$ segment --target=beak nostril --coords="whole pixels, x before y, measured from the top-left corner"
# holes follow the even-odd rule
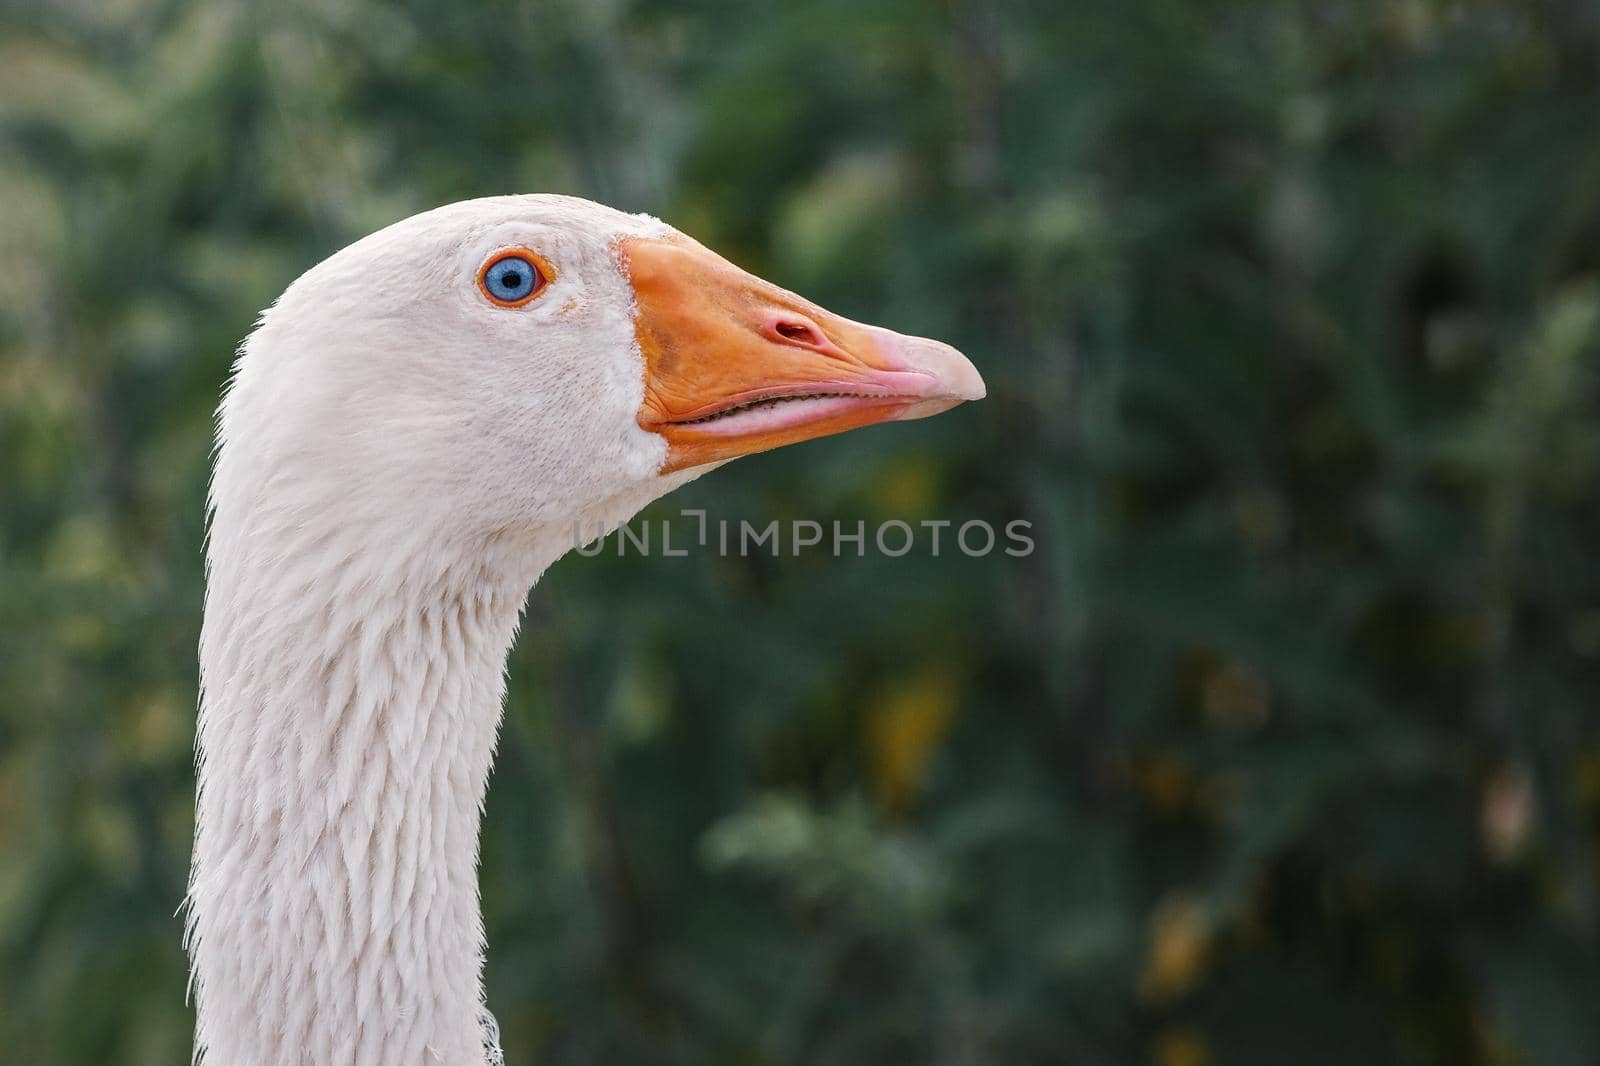
[[[815,328],[808,323],[792,320],[779,320],[774,327],[776,332],[782,337],[789,340],[816,345],[822,344],[822,339]]]

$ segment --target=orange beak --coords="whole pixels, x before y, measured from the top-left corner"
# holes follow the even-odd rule
[[[619,253],[636,295],[636,334],[646,362],[645,398],[638,413],[638,425],[663,437],[670,447],[661,473],[717,462],[876,423],[925,417],[985,395],[985,385],[970,361],[948,345],[846,320],[744,271],[686,237],[623,238]]]

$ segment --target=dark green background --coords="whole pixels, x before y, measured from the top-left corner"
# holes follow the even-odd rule
[[[506,2],[64,0],[0,6],[0,1061],[177,1064],[189,1053],[178,908],[189,850],[202,521],[211,414],[235,344],[290,279],[354,237],[439,202],[509,191],[568,191],[660,215],[749,267],[849,316],[952,340],[984,370],[990,398],[929,422],[870,430],[740,462],[664,502],[729,519],[1031,519],[1039,551],[1024,560],[916,551],[904,558],[566,559],[536,590],[519,647],[483,841],[489,992],[512,1064],[1573,1064],[1600,1062],[1600,15],[1594,2],[1126,0],[1122,2]]]

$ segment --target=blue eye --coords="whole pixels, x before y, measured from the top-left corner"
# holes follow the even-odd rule
[[[494,301],[501,304],[519,304],[529,299],[544,280],[538,268],[533,262],[521,255],[508,254],[492,262],[481,275],[481,285],[486,294]]]

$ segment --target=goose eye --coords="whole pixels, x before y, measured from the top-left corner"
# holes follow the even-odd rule
[[[502,306],[521,306],[537,294],[548,279],[530,255],[515,252],[501,255],[489,262],[480,274],[479,281],[480,288],[493,302]]]

